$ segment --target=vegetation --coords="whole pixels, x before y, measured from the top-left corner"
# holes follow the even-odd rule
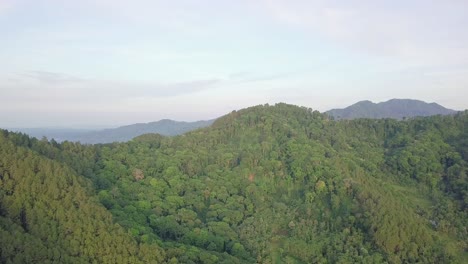
[[[24,135],[5,131],[0,132],[0,261],[7,263],[39,262],[154,263],[466,263],[468,246],[468,112],[400,121],[389,119],[374,120],[368,119],[333,121],[326,115],[310,109],[284,104],[264,105],[233,112],[215,121],[212,126],[174,137],[166,137],[156,134],[142,135],[127,143],[93,145],[32,139]]]

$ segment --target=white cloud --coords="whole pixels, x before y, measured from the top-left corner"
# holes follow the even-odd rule
[[[0,15],[1,15],[5,13],[13,7],[14,2],[11,0],[0,0]]]
[[[381,2],[371,1],[303,1],[263,0],[264,6],[273,18],[295,27],[303,28],[312,34],[321,34],[338,45],[355,50],[381,56],[395,57],[404,61],[410,65],[433,65],[448,64],[453,65],[468,62],[468,33],[465,26],[468,21],[466,15],[468,11],[468,1],[412,1],[397,3],[390,2],[386,4]]]
[[[70,110],[76,111],[81,110],[86,111],[90,109],[113,110],[119,109],[123,103],[136,100],[143,97],[152,98],[164,98],[173,97],[196,93],[204,90],[213,88],[221,81],[216,79],[196,80],[185,82],[163,83],[152,82],[118,81],[88,79],[72,76],[65,74],[41,71],[31,71],[11,76],[3,76],[0,80],[2,84],[0,91],[3,95],[0,99],[0,109],[7,110],[25,110],[34,111],[35,109],[65,111]]]

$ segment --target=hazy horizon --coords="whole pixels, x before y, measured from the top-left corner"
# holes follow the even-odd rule
[[[464,28],[468,23],[468,2],[460,0],[438,2],[416,1],[394,1],[378,4],[374,1],[318,1],[242,0],[233,2],[217,1],[138,1],[100,0],[66,1],[0,0],[0,128],[60,127],[65,128],[103,128],[168,119],[190,121],[213,119],[235,110],[259,104],[283,102],[312,108],[321,112],[336,108],[343,108],[362,100],[380,102],[395,98],[407,98],[437,103],[450,109],[463,110],[468,108],[468,31]]]
[[[168,118],[163,118],[155,120],[144,121],[140,122],[133,122],[130,119],[130,123],[113,124],[107,125],[100,125],[98,124],[94,125],[84,124],[72,126],[62,126],[55,124],[48,126],[28,126],[6,127],[0,127],[1,128],[8,129],[14,131],[24,132],[24,129],[41,130],[41,129],[62,130],[73,130],[86,132],[87,131],[91,131],[108,129],[112,129],[132,125],[141,124],[145,124],[162,121],[163,120],[170,120],[178,122],[192,122],[213,120],[221,117],[230,113],[235,110],[241,110],[239,109],[232,109],[231,111],[227,112],[215,117],[211,118],[203,119],[183,120],[179,120]],[[419,99],[407,98],[392,98],[387,100],[381,101],[371,101],[376,104],[386,102],[393,99],[402,100],[417,100]],[[358,101],[350,105],[339,107],[334,109],[342,109],[363,101]],[[455,109],[441,105],[444,107],[451,110],[459,111],[463,111],[468,109]],[[314,110],[317,110],[323,113],[333,109],[328,109],[323,111],[311,108]],[[432,103],[438,103],[436,102],[424,102],[429,104]],[[310,106],[297,105],[303,107],[308,107]],[[246,107],[251,107],[256,105],[248,106]],[[283,101],[278,103],[284,103]],[[367,101],[369,100],[362,100]]]

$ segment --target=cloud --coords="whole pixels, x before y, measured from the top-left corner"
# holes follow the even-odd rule
[[[5,13],[11,9],[13,7],[14,3],[13,1],[9,0],[1,0],[0,3],[0,15],[4,14]]]
[[[227,80],[224,82],[232,84],[247,83],[270,81],[284,79],[294,75],[298,73],[296,72],[286,72],[282,73],[264,74],[258,74],[251,72],[244,71],[240,72],[237,72],[229,75]]]
[[[46,71],[27,71],[16,75],[18,76],[17,80],[26,79],[37,81],[45,85],[66,85],[76,83],[86,82],[86,79],[80,78],[74,76],[68,75],[62,73],[58,73]]]
[[[465,26],[468,21],[466,14],[468,10],[468,2],[464,1],[397,1],[386,4],[381,2],[369,1],[352,2],[344,1],[301,1],[263,0],[263,5],[266,11],[276,20],[289,25],[303,29],[311,34],[324,36],[337,45],[375,55],[393,57],[405,60],[409,63],[432,65],[443,63],[451,65],[468,61],[468,33]]]
[[[264,82],[288,78],[294,73],[260,74],[249,72],[240,72],[232,74],[223,79],[201,79],[182,82],[128,81],[106,80],[86,78],[57,72],[33,70],[12,74],[0,74],[0,91],[3,95],[0,99],[0,110],[27,110],[88,111],[94,109],[109,111],[119,111],[137,105],[141,102],[149,102],[165,100],[176,101],[180,98],[187,100],[191,95],[219,88],[216,94],[223,94],[222,90],[241,87],[241,84]]]
[[[0,107],[5,110],[38,109],[76,110],[99,109],[118,109],[118,105],[145,98],[161,98],[174,97],[192,94],[205,90],[215,88],[220,81],[216,79],[206,79],[183,82],[166,83],[150,82],[128,81],[121,81],[88,79],[61,73],[42,71],[28,71],[11,76],[5,75],[0,77],[0,91],[3,95],[0,98]]]
[[[112,14],[112,17],[118,21],[124,21],[130,25],[149,28],[153,27],[191,34],[198,34],[205,31],[206,27],[200,23],[205,14],[210,13],[213,17],[217,13],[210,9],[204,4],[198,1],[188,0],[175,3],[176,2],[157,0],[137,0],[133,1],[119,0],[84,0],[79,2],[70,1],[70,6],[85,6],[86,8],[102,14]]]

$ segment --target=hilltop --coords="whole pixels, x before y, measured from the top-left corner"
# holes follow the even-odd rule
[[[372,119],[387,118],[401,119],[421,116],[446,115],[457,113],[455,110],[448,109],[436,103],[427,103],[419,100],[405,99],[392,99],[386,102],[374,103],[367,100],[356,103],[343,109],[333,109],[326,112],[328,114],[338,119],[374,118]]]

